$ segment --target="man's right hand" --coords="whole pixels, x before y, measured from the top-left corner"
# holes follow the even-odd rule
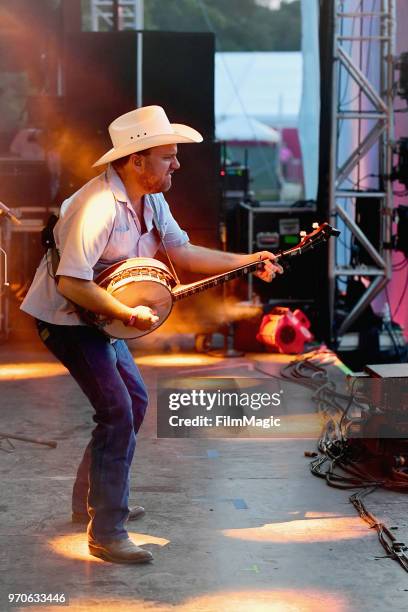
[[[154,313],[152,309],[146,306],[138,306],[131,309],[131,315],[127,325],[134,327],[141,330],[147,330],[151,328],[160,318]]]

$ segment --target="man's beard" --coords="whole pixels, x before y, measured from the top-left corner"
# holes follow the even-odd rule
[[[141,182],[146,193],[158,193],[166,191],[170,189],[172,182],[170,174],[161,179],[157,179],[156,177],[151,177],[148,173],[141,175]]]

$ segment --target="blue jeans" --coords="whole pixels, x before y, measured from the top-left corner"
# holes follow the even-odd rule
[[[96,329],[88,326],[65,326],[36,321],[40,336],[46,346],[66,367],[89,399],[95,411],[93,418],[96,425],[79,467],[73,490],[72,506],[74,512],[89,513],[91,518],[88,528],[89,537],[101,543],[127,538],[125,523],[128,516],[129,484],[129,473],[136,442],[136,436],[144,417],[148,403],[147,392],[139,371],[125,342],[121,339],[111,344],[108,338]]]

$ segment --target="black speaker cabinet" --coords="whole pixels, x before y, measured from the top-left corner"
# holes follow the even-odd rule
[[[105,135],[109,124],[114,118],[136,107],[137,59],[137,41],[135,32],[77,32],[68,34],[65,39],[64,60],[64,84],[65,114],[67,118],[67,126],[71,125],[75,135],[75,128],[79,127]]]
[[[143,105],[160,104],[165,108],[171,121],[177,123],[185,123],[192,126],[202,134],[205,140],[213,140],[215,128],[214,109],[214,71],[215,43],[214,34],[208,33],[143,32]]]
[[[64,65],[64,89],[67,118],[77,124],[105,133],[109,123],[116,117],[136,107],[137,100],[138,33],[134,31],[116,32],[80,32],[67,34],[65,40]],[[143,105],[157,104],[163,106],[172,122],[188,124],[200,131],[206,139],[214,139],[214,34],[207,33],[146,32],[142,31],[142,97]]]
[[[218,189],[219,165],[218,147],[212,143],[214,132],[214,35],[210,33],[148,32],[142,31],[142,105],[158,104],[165,108],[170,121],[190,125],[203,134],[205,142],[199,145],[180,146],[180,160],[183,168],[175,177],[171,197],[176,203],[177,215],[183,225],[196,229],[207,229],[217,222],[219,199]],[[80,32],[67,34],[65,40],[64,67],[64,91],[66,128],[69,133],[65,140],[66,148],[61,185],[61,199],[71,194],[96,173],[91,167],[93,162],[111,146],[107,127],[114,118],[137,107],[138,33],[133,31],[118,32]]]
[[[218,143],[208,142],[197,144],[180,145],[178,157],[181,167],[173,176],[172,188],[165,195],[180,225],[191,233],[196,233],[211,229],[214,237],[204,246],[213,247],[218,241],[217,232],[221,199],[220,176],[220,151]]]

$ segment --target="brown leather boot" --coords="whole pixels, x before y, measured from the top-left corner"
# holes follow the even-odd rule
[[[101,544],[92,539],[89,540],[89,553],[94,556],[110,562],[135,564],[136,563],[145,563],[153,560],[152,554],[148,551],[134,544],[130,538],[127,539],[115,540],[108,543]]]

